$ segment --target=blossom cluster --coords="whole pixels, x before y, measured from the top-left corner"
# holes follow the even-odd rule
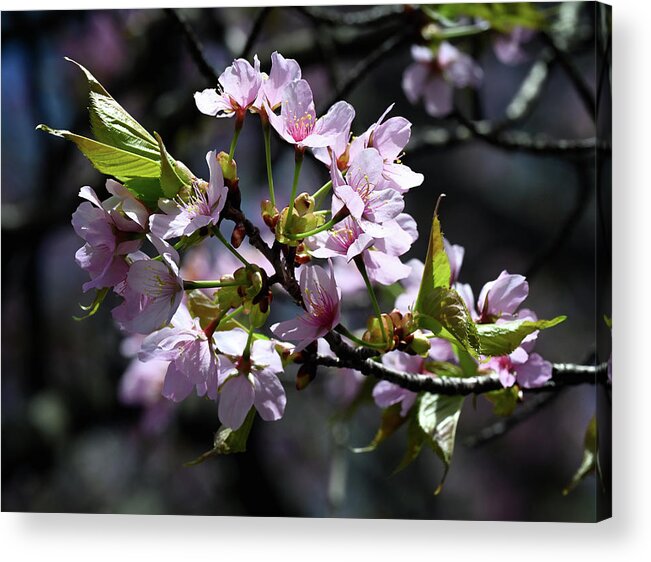
[[[273,52],[269,74],[260,71],[260,61],[235,60],[219,77],[218,88],[195,93],[196,107],[204,114],[219,118],[234,118],[235,128],[230,153],[213,150],[206,154],[208,182],[194,175],[173,197],[161,197],[153,206],[138,199],[130,189],[111,179],[105,185],[111,196],[102,202],[89,186],[80,190],[83,199],[71,221],[85,243],[75,256],[90,278],[83,290],[95,289],[100,300],[112,291],[120,301],[111,311],[116,325],[141,349],[129,351],[134,360],[123,385],[123,400],[153,406],[157,392],[170,401],[179,403],[193,393],[217,402],[218,417],[224,426],[237,431],[253,407],[266,422],[282,418],[288,400],[280,377],[288,362],[300,359],[302,353],[329,352],[323,338],[335,329],[354,343],[381,350],[384,365],[404,371],[435,376],[431,364],[459,362],[452,343],[413,327],[412,309],[424,267],[421,261],[402,262],[419,235],[415,220],[405,212],[404,195],[425,180],[401,161],[411,134],[411,123],[403,117],[390,115],[393,104],[361,134],[353,135],[354,108],[345,101],[336,102],[323,116],[317,116],[312,90],[296,61]],[[262,218],[268,229],[264,235],[275,238],[274,246],[282,246],[290,278],[296,272],[301,314],[270,326],[272,337],[262,332],[271,304],[270,278],[278,274],[253,250],[242,247],[237,224],[229,243],[221,231],[226,212],[240,211],[235,150],[240,129],[249,114],[260,118],[267,143],[270,130],[295,151],[295,180],[285,208],[277,209],[270,163],[268,167],[271,200],[261,202]],[[529,292],[525,278],[504,272],[482,289],[476,307],[470,286],[457,283],[464,249],[445,243],[453,284],[464,299],[475,323],[494,323],[516,318],[536,320],[533,312],[519,308]],[[533,332],[509,356],[478,358],[478,373],[497,372],[505,388],[516,383],[524,388],[543,384],[551,375],[551,365],[532,351],[537,335]],[[365,286],[377,311],[361,339],[342,326],[341,302],[352,286]],[[456,80],[474,84],[482,74],[452,47],[440,45],[437,64]],[[329,181],[313,194],[295,192],[303,156],[308,149],[323,165]],[[377,384],[372,394],[380,408],[400,403],[402,415],[408,414],[417,394],[384,381]],[[205,245],[199,243],[214,236],[226,247],[216,274],[190,262]],[[406,73],[413,101],[423,95],[429,108],[444,107],[426,91],[441,88],[416,67]],[[381,314],[373,291],[377,285],[389,286],[401,281],[405,289],[390,315]],[[350,266],[357,268],[357,285],[341,280],[350,274]],[[152,366],[150,378],[135,366],[143,362]],[[215,281],[190,277],[217,274]],[[430,57],[421,49],[415,49],[416,57]],[[329,206],[319,209],[329,195]]]

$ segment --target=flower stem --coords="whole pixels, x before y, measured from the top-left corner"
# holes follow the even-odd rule
[[[220,324],[224,323],[231,320],[236,316],[242,312],[244,307],[242,305],[223,317],[220,321]]]
[[[275,197],[271,159],[270,136],[270,127],[268,119],[263,119],[262,122],[265,150],[266,165],[269,189],[270,200],[273,206],[275,206]]]
[[[354,258],[355,263],[363,278],[368,292],[377,318],[379,323],[382,336],[385,346],[388,341],[382,317],[382,313],[370,280],[361,254]]]
[[[332,187],[332,180],[330,180],[320,188],[312,195],[315,201],[315,206],[317,209],[320,205],[324,197],[328,194]]]
[[[366,347],[373,349],[383,349],[387,346],[384,344],[376,344],[369,342],[367,342],[357,337],[344,326],[342,324],[338,324],[334,329],[339,333],[354,342],[361,346]]]
[[[295,165],[294,176],[287,216],[285,222],[285,226],[284,230],[287,231],[290,225],[294,208],[299,176],[302,166],[304,153],[302,149],[296,148],[295,155]]]
[[[233,137],[231,143],[229,153],[229,162],[232,162],[234,155],[235,150],[240,134],[243,125],[245,113],[238,113],[236,116],[235,128]]]
[[[309,231],[297,234],[286,234],[285,237],[291,240],[300,240],[317,234],[324,231],[328,230],[345,218],[349,215],[348,211],[345,207],[340,211],[335,216],[325,223]]]
[[[231,281],[223,282],[219,280],[198,280],[194,281],[190,280],[183,280],[184,290],[204,289],[239,286],[242,283]]]
[[[244,361],[248,361],[250,359],[251,347],[253,336],[254,331],[253,324],[251,323],[248,330],[248,336],[245,347],[242,357]]]
[[[218,227],[213,228],[213,232],[215,235],[226,247],[235,257],[247,267],[251,266],[250,262],[249,262],[229,243],[221,232]]]

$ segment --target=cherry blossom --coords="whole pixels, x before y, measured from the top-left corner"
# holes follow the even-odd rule
[[[340,293],[331,267],[329,273],[318,265],[304,267],[300,274],[300,286],[306,309],[305,313],[293,319],[275,324],[271,327],[271,331],[280,339],[298,342],[294,351],[302,351],[308,344],[325,335],[339,324],[340,314]]]
[[[143,236],[133,236],[145,233],[149,213],[144,205],[139,201],[123,186],[110,178],[106,183],[106,189],[113,195],[102,203],[89,185],[81,188],[79,196],[87,200],[81,203],[72,216],[72,224],[76,233],[87,242],[77,251],[75,258],[80,267],[89,273],[91,280],[82,285],[84,291],[96,288],[114,287],[126,278],[128,267],[125,256],[140,249]]]
[[[176,250],[166,242],[151,235],[147,236],[159,252],[161,261],[142,256],[131,264],[124,284],[116,290],[125,300],[113,310],[113,318],[120,327],[127,332],[146,334],[159,329],[169,324],[183,297],[183,281],[179,274],[179,256]]]
[[[255,55],[253,67],[246,59],[237,59],[220,75],[218,89],[205,89],[194,94],[195,102],[199,111],[207,115],[218,117],[231,117],[235,115],[242,117],[245,112],[254,105],[262,85],[263,80],[258,59]]]
[[[345,101],[341,101],[334,104],[323,117],[317,118],[314,104],[312,91],[307,81],[300,79],[291,82],[284,88],[281,105],[281,115],[276,115],[269,106],[267,113],[270,123],[282,138],[289,143],[296,145],[299,149],[329,146],[343,129],[350,126],[355,114],[353,107]]]
[[[228,189],[224,184],[222,170],[217,160],[217,151],[211,151],[206,154],[206,159],[210,172],[210,179],[207,185],[203,182],[195,181],[192,186],[190,194],[183,200],[180,196],[173,200],[161,199],[158,204],[164,214],[153,214],[149,219],[151,233],[165,240],[182,236],[189,236],[201,228],[217,224],[228,194]]]
[[[222,353],[218,375],[219,395],[218,415],[222,424],[234,430],[242,425],[250,409],[254,406],[261,418],[266,421],[275,421],[283,416],[286,403],[285,391],[277,375],[283,371],[282,362],[276,350],[274,341],[258,339],[252,342],[249,358],[244,357],[248,336],[244,330],[237,328],[231,331],[215,332],[214,339],[217,349]]]
[[[483,72],[473,59],[460,51],[449,43],[444,41],[440,45],[435,55],[429,47],[413,46],[411,51],[414,62],[404,72],[402,82],[403,91],[410,102],[415,105],[422,97],[427,113],[435,117],[444,116],[451,112],[453,108],[453,96],[454,88],[478,87],[483,77]]]

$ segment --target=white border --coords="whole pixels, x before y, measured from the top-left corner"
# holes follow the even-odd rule
[[[614,272],[615,372],[615,456],[614,519],[598,525],[466,522],[220,518],[214,517],[0,514],[0,549],[5,560],[112,560],[141,558],[161,560],[223,560],[232,556],[236,560],[375,560],[410,561],[421,557],[426,560],[465,560],[476,555],[481,562],[572,560],[646,560],[651,552],[651,520],[649,411],[651,394],[649,364],[649,275],[646,267],[651,257],[649,238],[650,181],[649,122],[651,84],[649,78],[650,3],[640,0],[613,0],[615,28],[614,39],[614,76],[616,105],[614,115]],[[227,2],[139,0],[96,0],[92,2],[62,1],[56,7],[65,9],[134,7],[260,5],[268,2]],[[52,9],[49,1],[1,0],[0,9]],[[278,5],[339,3],[343,2],[273,2]],[[355,0],[355,4],[378,3]]]

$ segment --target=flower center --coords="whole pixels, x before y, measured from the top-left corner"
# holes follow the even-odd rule
[[[211,207],[208,198],[207,191],[201,188],[198,182],[194,182],[189,196],[186,202],[179,198],[176,203],[180,209],[191,217],[194,218],[198,216],[206,216],[211,214]]]
[[[315,121],[315,116],[310,113],[306,113],[300,116],[295,114],[290,116],[287,121],[287,129],[294,140],[301,141],[308,137],[314,129]]]

